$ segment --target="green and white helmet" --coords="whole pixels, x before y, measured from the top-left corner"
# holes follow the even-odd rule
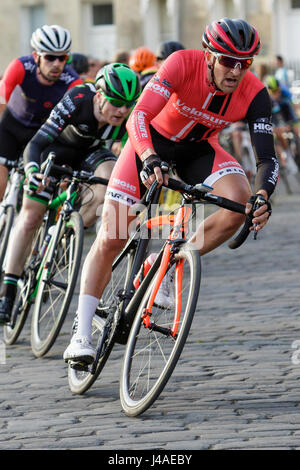
[[[134,101],[139,97],[141,90],[140,80],[138,76],[130,67],[125,64],[119,63],[111,63],[101,68],[97,73],[95,83],[96,89],[101,91],[106,97],[118,100],[123,100],[126,102],[130,102]]]

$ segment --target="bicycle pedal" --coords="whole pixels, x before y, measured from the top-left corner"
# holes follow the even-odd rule
[[[88,372],[89,372],[89,366],[88,364],[84,362],[68,361],[68,363],[72,369],[79,371]]]

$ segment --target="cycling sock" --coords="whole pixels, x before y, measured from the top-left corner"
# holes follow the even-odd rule
[[[78,325],[76,335],[80,336],[86,336],[91,340],[92,320],[94,315],[97,307],[99,303],[99,298],[89,295],[84,294],[80,294],[79,297],[77,314],[78,318]]]
[[[17,290],[17,284],[20,277],[16,275],[8,273],[4,275],[3,281],[3,285],[2,289],[1,296],[9,297],[10,298],[14,301],[16,296]]]

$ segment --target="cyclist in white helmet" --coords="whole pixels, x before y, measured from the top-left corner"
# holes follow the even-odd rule
[[[67,64],[71,48],[71,36],[68,30],[58,25],[45,25],[33,32],[31,39],[32,54],[15,59],[7,66],[0,84],[0,156],[14,161],[21,156],[26,145],[47,118],[53,108],[63,96],[67,90],[83,82],[71,66]],[[0,201],[2,200],[8,177],[8,171],[6,167],[0,165]]]

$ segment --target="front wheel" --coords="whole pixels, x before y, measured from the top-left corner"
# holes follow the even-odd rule
[[[138,307],[135,319],[129,337],[123,361],[120,384],[120,398],[123,409],[128,416],[137,416],[149,408],[162,391],[171,375],[183,349],[191,325],[197,302],[200,287],[201,273],[200,257],[198,251],[186,247],[181,249],[176,258],[176,266],[180,263],[183,267],[181,271],[171,267],[174,277],[172,282],[171,271],[169,275],[170,283],[170,295],[175,299],[174,306],[170,303],[167,308],[163,307],[155,298],[151,313],[149,327],[145,326],[144,319],[144,313],[157,276],[157,271],[153,274],[153,278],[146,290],[143,299]],[[176,317],[175,313],[176,307],[180,314]]]
[[[31,332],[31,345],[33,353],[36,357],[40,357],[46,354],[53,345],[66,317],[75,287],[80,267],[83,245],[83,224],[81,216],[77,212],[73,212],[68,220],[64,222],[57,238],[53,256],[49,254],[43,261],[43,269],[39,283],[32,317]]]

